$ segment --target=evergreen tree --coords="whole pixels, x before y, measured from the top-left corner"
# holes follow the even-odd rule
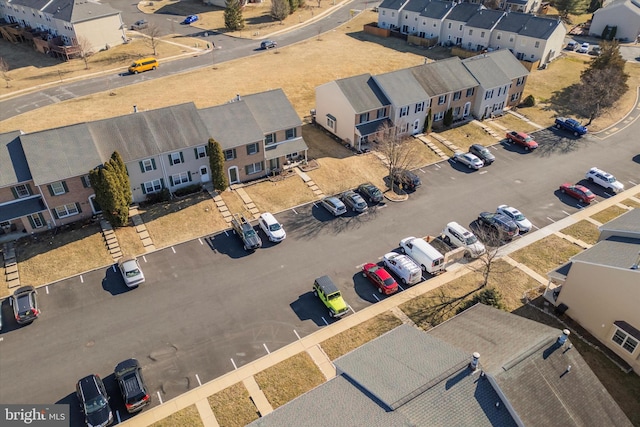
[[[299,8],[300,4],[299,0],[288,0],[288,1],[290,8],[290,14],[292,14]]]
[[[222,149],[219,143],[212,138],[210,138],[208,142],[208,148],[212,182],[215,190],[220,191],[224,191],[228,186],[228,181],[225,172],[224,163],[225,161]]]
[[[89,172],[89,179],[96,196],[96,201],[100,206],[105,217],[114,227],[118,227],[126,225],[128,221],[129,211],[129,206],[132,200],[132,195],[129,178],[123,161],[118,152],[114,152],[109,160],[102,167],[98,167]]]
[[[272,4],[270,14],[271,12],[271,17],[281,22],[289,16],[290,12],[290,4],[288,0],[272,0]]]
[[[580,15],[586,12],[589,5],[589,2],[585,0],[554,0],[553,5],[557,10],[563,20],[568,21],[568,14],[576,15]]]
[[[443,122],[444,126],[449,127],[453,122],[453,109],[451,108],[449,108],[445,113],[443,120]]]
[[[242,14],[242,4],[240,0],[225,0],[225,7],[224,16],[225,26],[228,30],[232,31],[236,31],[240,30],[244,28],[245,24]]]
[[[423,131],[423,133],[427,134],[431,133],[432,129],[433,120],[432,111],[430,107],[425,118],[425,123]]]
[[[499,291],[494,288],[488,288],[481,291],[474,295],[472,299],[465,302],[456,312],[459,313],[479,303],[494,307],[502,310],[505,308],[502,301],[502,297]]]

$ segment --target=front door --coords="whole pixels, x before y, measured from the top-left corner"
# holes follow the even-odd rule
[[[269,169],[272,171],[279,169],[279,158],[274,158],[276,159],[271,159],[269,162]]]
[[[93,213],[96,214],[102,212],[102,210],[101,208],[95,199],[95,195],[93,195],[89,197],[89,199],[90,205]]]
[[[230,184],[237,183],[239,182],[238,175],[238,168],[235,166],[231,167],[230,167],[228,171],[229,175],[229,182]]]
[[[206,166],[201,166],[200,169],[201,182],[204,183],[211,181],[208,173],[208,170]]]
[[[414,135],[418,133],[419,133],[420,129],[419,128],[420,121],[421,120],[417,119],[414,121],[413,128],[413,133]]]

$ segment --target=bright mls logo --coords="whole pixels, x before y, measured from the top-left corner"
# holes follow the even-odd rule
[[[69,427],[69,405],[58,404],[56,405],[0,405],[0,423],[3,427],[24,426],[26,425],[38,427]]]

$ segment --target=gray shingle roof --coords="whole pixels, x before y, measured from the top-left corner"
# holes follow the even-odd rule
[[[121,12],[107,5],[96,2],[98,1],[84,0],[12,0],[11,3],[15,5],[20,5],[50,14],[55,18],[64,21],[74,23],[95,19],[120,13]]]
[[[508,12],[498,23],[495,28],[496,30],[517,33],[525,26],[527,22],[532,16],[529,14],[514,12]]]
[[[422,11],[420,15],[428,18],[437,19],[441,19],[445,17],[450,11],[454,9],[452,2],[440,1],[436,0],[432,0],[427,4],[425,9]]]
[[[611,236],[605,240],[600,241],[590,248],[574,256],[571,260],[606,266],[629,269],[637,262],[640,251],[640,239]],[[638,282],[640,287],[640,270],[636,270],[638,274]]]
[[[492,29],[505,14],[505,12],[496,10],[488,10],[486,9],[478,11],[466,22],[466,26],[474,28],[487,29],[487,30]]]
[[[264,134],[266,134],[281,130],[294,128],[302,125],[302,122],[282,89],[278,88],[273,90],[246,96],[242,98],[246,103]]]
[[[462,61],[463,64],[481,85],[484,89],[490,89],[511,84],[511,78],[505,74],[492,58],[483,54],[468,58]],[[513,56],[510,52],[506,51],[509,55]]]
[[[334,81],[342,91],[356,113],[361,113],[381,108],[390,104],[388,100],[379,88],[370,74],[364,74]]]
[[[378,75],[373,77],[388,99],[396,106],[406,106],[430,99],[430,97],[414,77],[410,68],[399,70]]]
[[[13,203],[4,204],[0,210],[0,222],[8,221],[20,218],[32,214],[46,210],[42,198],[40,196],[11,202]]]
[[[0,134],[0,187],[10,186],[31,180],[31,175],[19,137],[23,133],[19,131],[14,131]]]
[[[264,138],[264,133],[254,118],[251,111],[246,103],[242,100],[218,106],[208,108],[200,110],[199,113],[208,130],[209,134],[217,141],[218,141],[223,149],[230,149],[242,145],[262,141]]]
[[[548,39],[556,29],[559,26],[563,25],[561,21],[556,19],[538,17],[532,16],[523,28],[520,30],[518,34],[524,36],[541,39]]]
[[[275,148],[265,150],[265,159],[268,160],[279,158],[295,152],[303,152],[309,149],[304,139],[301,137],[299,138],[293,139],[286,142],[280,143],[275,146]]]
[[[615,231],[619,231],[628,232],[626,231],[636,232],[640,233],[640,209],[635,208],[600,226],[599,229],[601,231],[606,230]]]
[[[482,6],[477,4],[467,3],[460,3],[455,6],[451,12],[447,15],[446,20],[458,21],[459,22],[466,22],[479,10],[486,9]]]
[[[527,75],[530,73],[509,50],[503,49],[490,52],[485,54],[487,57],[491,58],[496,65],[503,72],[511,79],[516,79]]]
[[[394,10],[398,10],[409,0],[383,0],[379,7],[380,8],[390,9]]]
[[[409,0],[408,4],[402,9],[403,11],[420,12],[424,10],[427,5],[430,1],[431,0]]]
[[[412,74],[430,97],[437,96],[477,86],[478,82],[476,80],[462,64],[458,57],[454,57],[410,68]]]

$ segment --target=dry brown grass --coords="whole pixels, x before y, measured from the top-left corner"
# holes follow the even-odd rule
[[[21,284],[37,286],[52,282],[113,263],[113,259],[108,253],[98,224],[80,224],[72,224],[72,229],[60,232],[55,235],[50,231],[36,236],[37,242],[30,237],[19,240],[16,246],[16,252]]]
[[[513,115],[507,113],[500,117],[493,120],[494,122],[498,123],[509,130],[516,130],[522,132],[529,133],[539,129],[528,122],[524,121]]]
[[[239,213],[249,217],[251,216],[250,212],[246,209],[244,203],[238,194],[234,191],[223,191],[220,195],[228,209],[231,214]]]
[[[633,208],[640,208],[640,203],[634,200],[630,199],[626,199],[620,202],[620,203]]]
[[[324,130],[317,126],[309,124],[304,124],[302,127],[302,135],[308,147],[308,159],[315,159],[324,157],[343,158],[352,156],[353,152],[344,147],[341,143],[338,142]]]
[[[330,359],[334,360],[343,355],[378,337],[402,324],[398,318],[390,312],[386,312],[379,315],[356,326],[326,340],[321,343],[321,347]]]
[[[216,232],[226,228],[226,223],[207,193],[199,193],[168,203],[161,203],[145,208],[139,208],[139,212],[156,247],[160,248]]]
[[[616,218],[624,213],[628,212],[628,210],[615,205],[613,205],[591,216],[591,218],[603,224],[604,224]]]
[[[124,257],[131,256],[136,256],[145,252],[145,250],[141,240],[138,234],[133,226],[129,226],[125,227],[114,229],[119,244]]]
[[[169,416],[150,425],[149,427],[174,427],[178,426],[185,427],[204,427],[204,425],[197,409],[195,405],[191,405],[179,411],[174,413]]]
[[[561,230],[562,233],[566,234],[582,241],[589,244],[594,244],[598,241],[599,233],[598,227],[592,223],[586,220],[582,220],[574,224]]]
[[[283,405],[288,402],[312,389],[326,381],[324,376],[308,354],[307,352],[302,352],[283,361],[260,372],[255,375],[255,379],[274,409]]]
[[[387,170],[373,153],[370,153],[342,159],[328,158],[322,158],[317,160],[321,167],[307,173],[326,195],[330,195],[342,192],[355,187],[365,182],[370,182],[382,189],[385,187],[383,179],[387,174]]]
[[[242,383],[237,383],[213,395],[208,397],[208,401],[213,411],[217,421],[220,427],[242,427],[259,418],[256,408],[248,392]]]
[[[296,174],[280,181],[275,182],[267,181],[245,187],[244,189],[252,199],[258,209],[262,212],[269,212],[276,213],[298,205],[313,201],[316,197],[306,184]]]
[[[413,138],[409,140],[408,139],[407,144],[411,144],[413,147],[411,150],[415,168],[424,166],[441,161],[442,159],[422,141],[416,138]],[[435,142],[434,138],[430,138],[431,142]]]
[[[527,266],[543,276],[567,262],[572,257],[582,251],[581,248],[555,235],[550,235],[510,254],[511,258]]]
[[[486,132],[480,127],[472,123],[469,123],[464,125],[441,132],[439,134],[462,149],[463,151],[467,151],[470,145],[475,144],[479,144],[487,146],[496,144],[498,141]]]

